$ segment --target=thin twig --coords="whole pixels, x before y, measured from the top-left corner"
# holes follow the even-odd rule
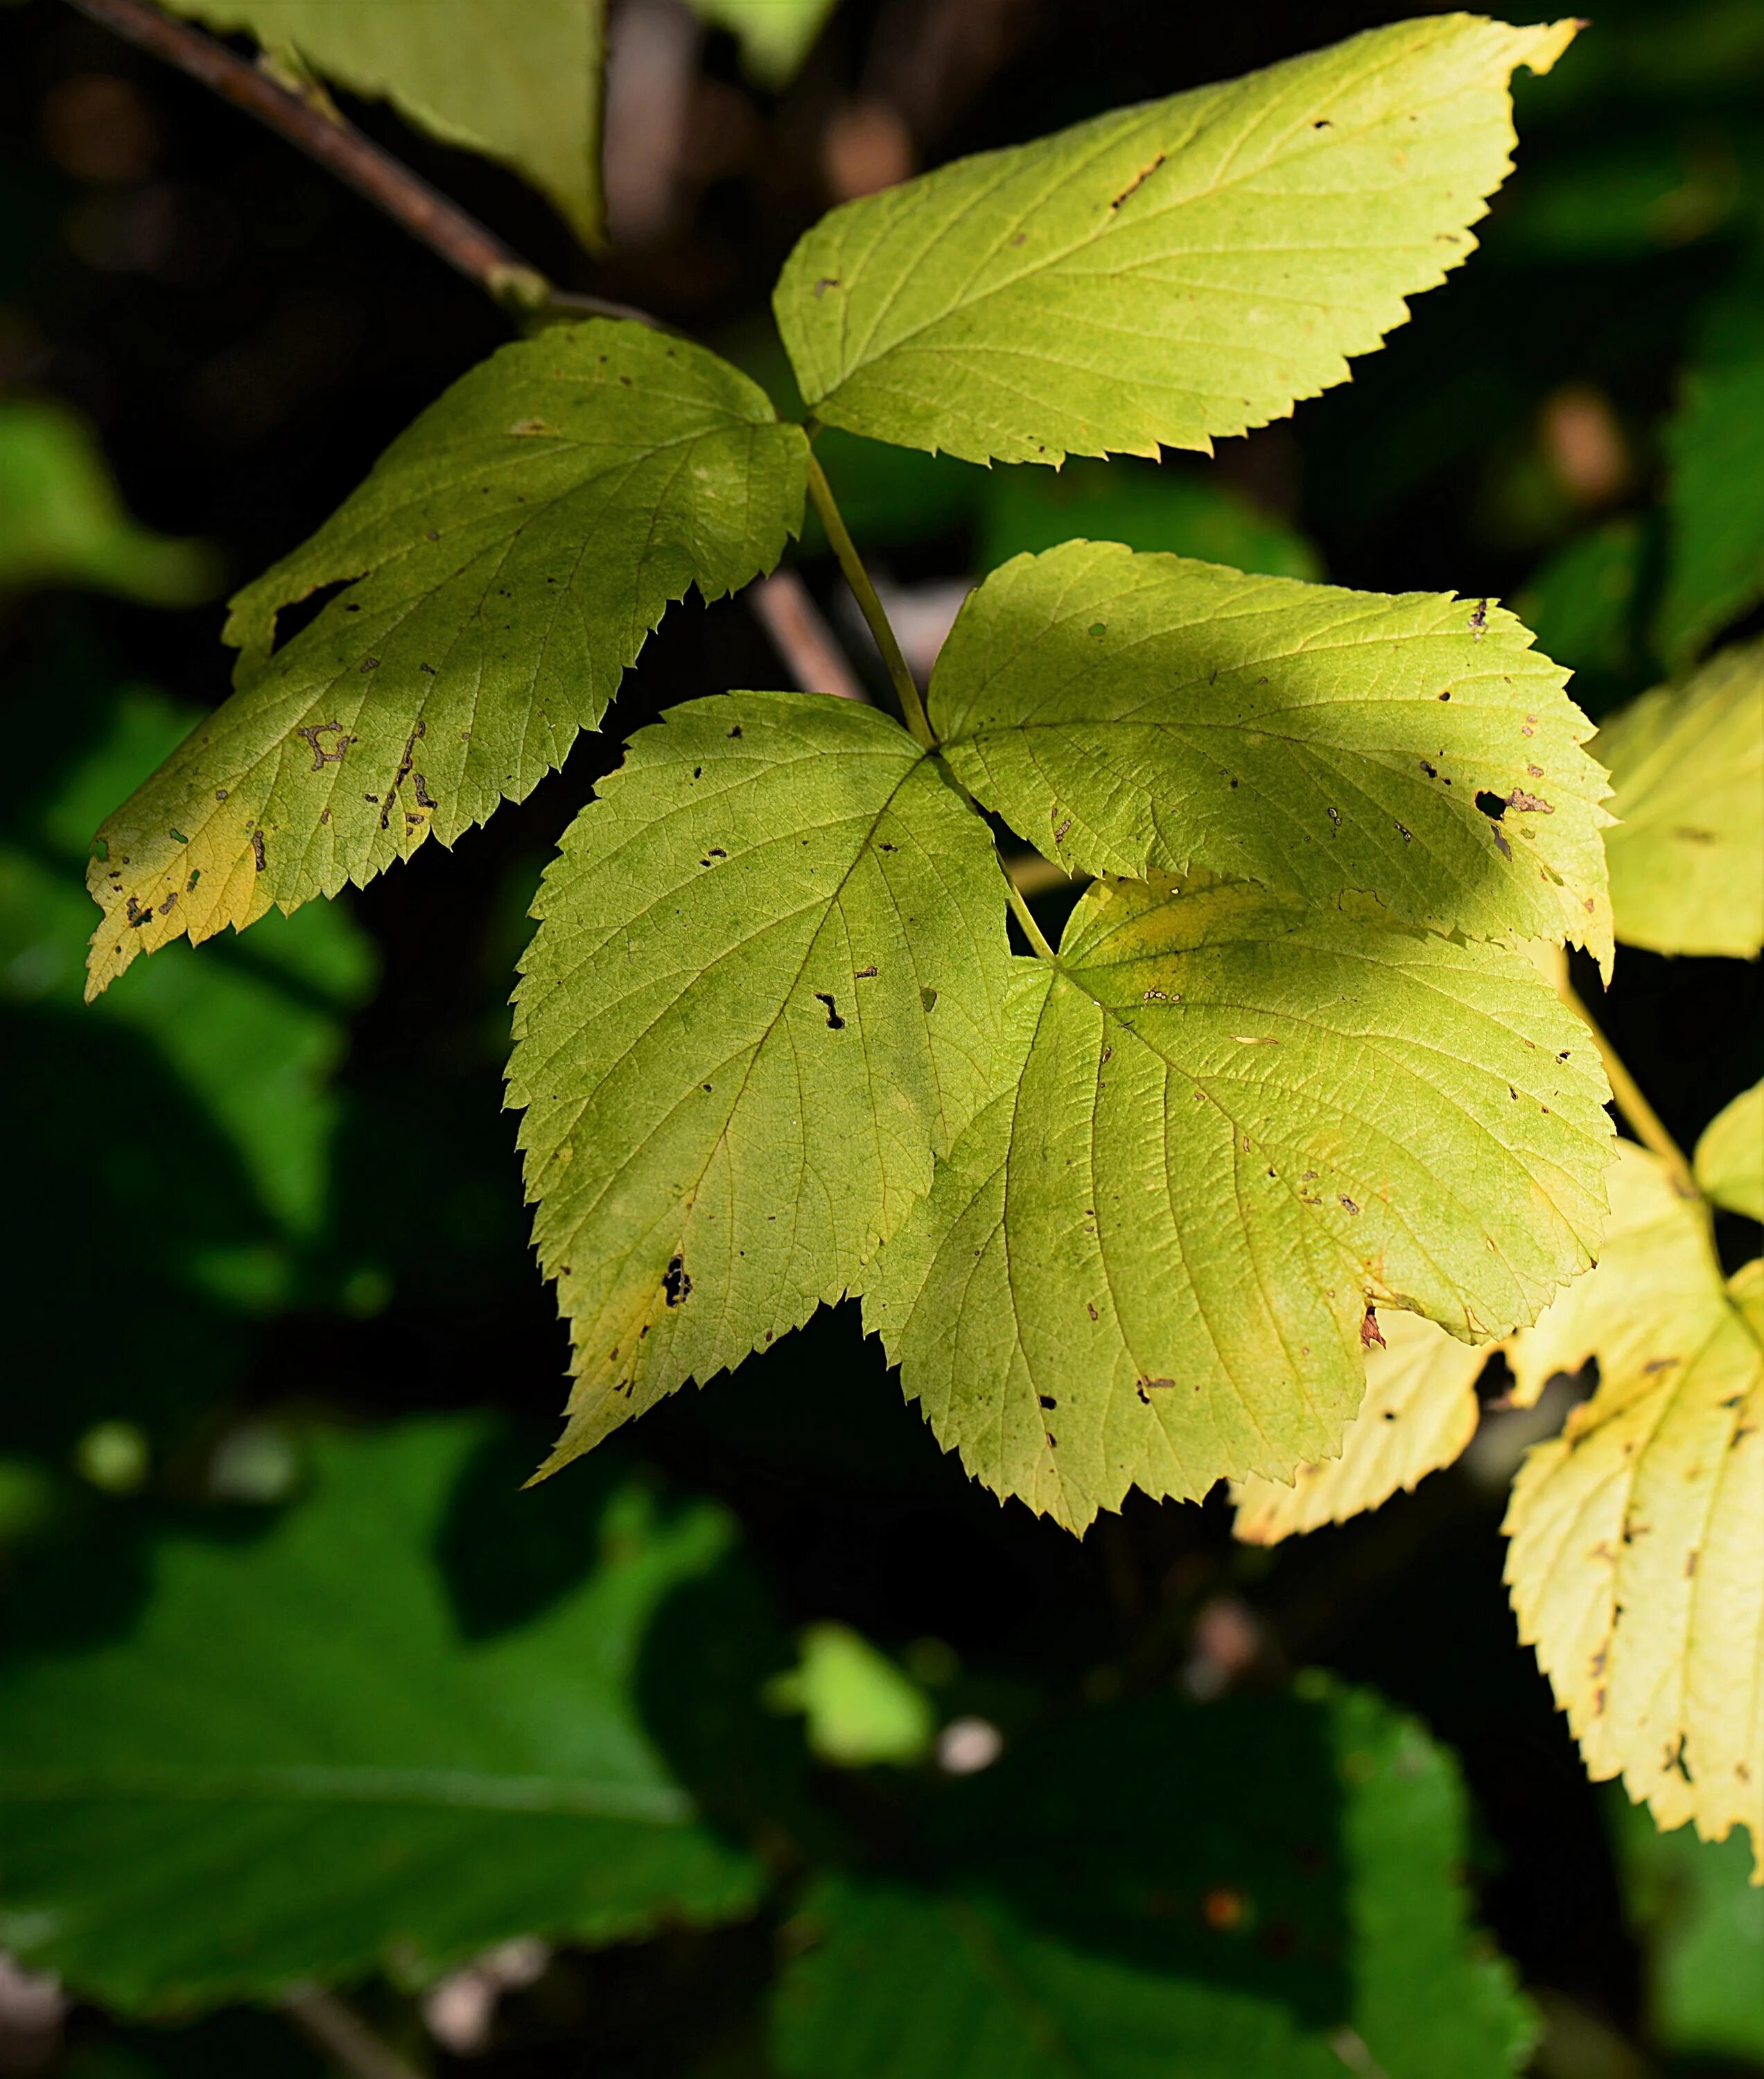
[[[148,0],[69,0],[79,11],[195,78],[233,106],[252,115],[369,200],[435,253],[511,311],[531,313],[560,303],[582,312],[656,324],[647,314],[624,305],[557,291],[547,278],[470,215],[356,129],[287,87],[201,28],[166,14]]]
[[[824,474],[811,450],[807,460],[809,495],[852,592],[875,639],[909,729],[926,750],[936,749],[936,742],[916,685],[873,584],[847,529]]]
[[[1008,905],[1037,956],[1050,963],[1056,963],[1057,956],[1054,949],[1042,932],[1025,899],[1013,881],[1009,870],[1000,859]]]
[[[1564,1002],[1582,1019],[1598,1048],[1617,1107],[1640,1142],[1661,1159],[1679,1196],[1700,1203],[1702,1195],[1688,1161],[1649,1102],[1635,1078],[1571,983],[1564,957],[1557,979],[1557,991]]]
[[[424,2079],[422,2075],[341,1998],[316,1983],[294,1986],[283,1993],[280,2003],[285,2013],[309,2039],[354,2079]]]
[[[748,595],[753,613],[771,639],[800,690],[825,692],[867,705],[868,698],[803,581],[795,571],[781,568],[754,585]]]

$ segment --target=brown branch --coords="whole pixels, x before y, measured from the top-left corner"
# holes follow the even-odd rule
[[[754,586],[748,595],[752,612],[772,641],[801,690],[826,692],[862,703],[868,698],[802,579],[794,571],[780,568]]]
[[[374,204],[456,270],[486,290],[504,307],[526,314],[552,308],[656,324],[648,314],[622,304],[556,291],[546,277],[473,218],[350,124],[282,85],[266,72],[195,25],[168,15],[148,0],[69,0],[69,4],[126,40],[178,68],[234,107],[252,115]]]

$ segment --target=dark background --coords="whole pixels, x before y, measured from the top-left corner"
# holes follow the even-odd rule
[[[934,1634],[997,1694],[1109,1696],[1167,1682],[1209,1654],[1234,1679],[1318,1663],[1378,1686],[1457,1750],[1474,1790],[1482,1910],[1531,1988],[1573,2003],[1540,2069],[1623,2074],[1646,2048],[1640,1975],[1598,1793],[1515,1629],[1501,1582],[1502,1473],[1454,1469],[1358,1523],[1263,1554],[1231,1545],[1227,1507],[1132,1504],[1080,1543],[973,1487],[939,1451],[846,1307],[704,1393],[687,1391],[642,1424],[640,1449],[735,1508],[790,1619],[837,1618],[894,1648]],[[279,140],[52,0],[0,9],[0,380],[69,399],[95,425],[130,509],[151,527],[216,545],[230,589],[316,527],[391,437],[509,332],[485,298]],[[1764,195],[1764,38],[1745,33],[1755,6],[1608,6],[1548,81],[1519,83],[1519,176],[1496,201],[1481,253],[1343,387],[1266,431],[1221,446],[1215,468],[1314,542],[1330,579],[1383,590],[1447,588],[1525,604],[1559,553],[1615,515],[1656,529],[1660,441],[1706,303],[1749,262]],[[128,1303],[93,1239],[105,1215],[77,1180],[113,1108],[153,1111],[138,1065],[55,1119],[64,1190],[31,1259],[50,1283],[24,1295],[31,1371],[5,1389],[8,1444],[65,1458],[96,1420],[125,1417],[149,1434],[157,1481],[174,1491],[220,1425],[287,1406],[369,1414],[493,1402],[547,1429],[562,1403],[566,1338],[527,1252],[511,1120],[500,1109],[508,989],[543,862],[629,730],[682,697],[780,679],[780,667],[742,604],[676,608],[627,681],[609,732],[450,855],[434,846],[346,901],[379,953],[381,981],[350,1026],[338,1179],[291,1307],[222,1332],[199,1380],[142,1394],[103,1361],[107,1310]],[[1102,0],[844,5],[784,96],[748,88],[726,37],[700,44],[681,151],[623,210],[624,245],[595,264],[513,174],[438,147],[371,104],[349,113],[563,282],[638,303],[710,341],[752,341],[776,269],[798,233],[839,194],[1115,106],[1240,72],[1409,11],[1351,4],[1174,7]],[[90,688],[122,673],[205,708],[228,690],[217,603],[175,612],[52,588],[0,610],[10,801],[78,753]],[[568,2062],[540,2008],[513,2002],[484,2070],[681,2071],[715,2017],[751,2002],[768,1969],[765,1930],[680,1936],[577,1965],[601,2035],[593,2064]],[[1685,1144],[1760,1069],[1758,967],[1625,952],[1601,1018]],[[1640,588],[1586,653],[1540,630],[1595,715],[1658,676],[1645,636],[1656,551],[1644,548]],[[191,2030],[178,2071],[300,2069],[300,2054],[242,2014]],[[907,584],[974,574],[974,526],[959,517],[885,542],[878,561]],[[837,619],[832,571],[809,557],[803,572]]]

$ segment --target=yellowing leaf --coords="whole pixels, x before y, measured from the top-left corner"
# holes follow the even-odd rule
[[[1347,357],[1371,351],[1409,315],[1405,298],[1436,285],[1474,249],[1469,229],[1511,167],[1510,76],[1518,64],[1546,71],[1573,36],[1575,23],[1519,28],[1457,14],[1397,23],[1230,82],[1104,115],[1039,142],[970,158],[833,211],[798,243],[773,295],[777,320],[809,409],[828,425],[970,459],[1058,462],[1065,454],[1157,453],[1159,445],[1210,451],[1212,438],[1263,424],[1348,376]]]
[[[1756,956],[1764,945],[1764,638],[1719,652],[1681,689],[1661,688],[1640,696],[1603,726],[1594,742],[1598,755],[1609,768],[1615,789],[1610,807],[1619,824],[1606,838],[1617,938],[1663,953]]]
[[[1695,1165],[1698,1185],[1712,1201],[1755,1220],[1764,1221],[1764,1081],[1737,1097],[1710,1124],[1695,1150]]]
[[[1465,1344],[1419,1316],[1387,1310],[1376,1320],[1384,1345],[1372,1343],[1366,1351],[1366,1387],[1359,1412],[1346,1430],[1339,1457],[1299,1466],[1291,1485],[1259,1477],[1234,1485],[1235,1535],[1246,1542],[1267,1545],[1378,1507],[1400,1488],[1411,1491],[1427,1474],[1454,1462],[1474,1433],[1479,1414],[1475,1384],[1490,1353],[1489,1347]]]
[[[1706,1839],[1748,1826],[1764,1880],[1764,1260],[1751,1264],[1724,1286],[1699,1206],[1677,1196],[1657,1158],[1627,1145],[1612,1182],[1613,1225],[1598,1266],[1515,1343],[1515,1369],[1571,1370],[1591,1355],[1600,1362],[1598,1391],[1572,1413],[1563,1435],[1533,1449],[1516,1480],[1506,1526],[1511,1541],[1506,1571],[1523,1642],[1534,1644],[1595,1780],[1618,1776],[1666,1829],[1691,1821]]]
[[[94,936],[89,975],[94,994],[137,956],[186,933],[195,941],[369,878],[434,835],[446,844],[561,763],[580,729],[595,726],[666,605],[693,586],[714,598],[771,567],[800,521],[807,456],[802,429],[779,423],[762,391],[712,353],[633,324],[595,320],[505,347],[455,385],[388,450],[367,481],[312,539],[236,596],[227,634],[242,650],[237,692],[103,827],[87,883],[107,914]],[[271,655],[279,613],[321,588],[354,581]]]
[[[1076,542],[1007,564],[970,596],[936,663],[929,711],[953,771],[979,799],[1052,858],[1088,872],[1133,876],[1204,867],[1325,899],[1351,888],[1371,893],[1400,918],[1480,936],[1568,936],[1609,960],[1611,942],[1603,846],[1605,775],[1580,747],[1593,727],[1564,692],[1566,673],[1536,650],[1522,625],[1498,607],[1435,594],[1376,595],[1242,572],[1108,543]]]
[[[521,1135],[540,1259],[572,1323],[576,1379],[567,1429],[550,1464],[563,1464],[690,1378],[705,1383],[845,1292],[866,1258],[930,1186],[932,1164],[983,1101],[1009,968],[999,872],[985,826],[907,732],[877,711],[828,696],[751,692],[689,702],[633,739],[626,761],[568,832],[534,907],[540,927],[522,964],[509,1100],[526,1110]]]
[[[603,0],[525,0],[512,12],[497,0],[168,0],[174,12],[198,16],[218,30],[245,30],[268,48],[291,45],[312,69],[354,94],[390,98],[403,114],[438,137],[513,165],[550,197],[585,243],[597,246],[603,232],[600,165]]]
[[[1151,1495],[1200,1496],[1221,1477],[1289,1479],[1297,1466],[1335,1452],[1365,1389],[1360,1329],[1368,1300],[1425,1314],[1467,1340],[1482,1343],[1534,1315],[1584,1263],[1600,1225],[1610,1137],[1594,1048],[1521,954],[1385,924],[1370,904],[1322,909],[1244,883],[1099,883],[1073,913],[1055,965],[1020,960],[992,1097],[941,1165],[930,1194],[866,1275],[865,1312],[945,1444],[986,1484],[1078,1529],[1138,1486]]]

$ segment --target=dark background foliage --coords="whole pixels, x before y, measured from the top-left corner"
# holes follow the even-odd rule
[[[264,1300],[223,1305],[189,1264],[249,1228],[248,1180],[137,1031],[22,1001],[5,1003],[18,1174],[3,1449],[58,1481],[60,1530],[10,1563],[15,1596],[50,1562],[94,1627],[125,1622],[136,1522],[199,1501],[217,1441],[266,1419],[496,1405],[543,1440],[561,1403],[565,1337],[527,1252],[511,1120],[500,1108],[506,993],[542,864],[626,731],[682,697],[780,679],[766,640],[740,601],[673,611],[622,692],[611,730],[450,855],[434,846],[346,901],[379,965],[347,1015],[336,1159],[326,1200]],[[1619,1884],[1611,1819],[1513,1626],[1500,1579],[1506,1436],[1371,1516],[1265,1554],[1232,1545],[1227,1507],[1133,1504],[1080,1543],[979,1491],[938,1450],[847,1306],[706,1392],[687,1391],[643,1422],[628,1449],[733,1508],[788,1621],[837,1619],[896,1652],[930,1636],[953,1647],[969,1692],[1004,1722],[1039,1697],[1127,1697],[1177,1681],[1266,1683],[1314,1663],[1379,1688],[1457,1751],[1473,1789],[1481,1910],[1552,2019],[1540,2069],[1586,2073],[1652,2070],[1636,1922]],[[1750,264],[1764,208],[1764,44],[1754,4],[1613,0],[1551,79],[1519,86],[1519,177],[1496,202],[1481,253],[1342,388],[1219,454],[1215,471],[1312,542],[1333,580],[1527,600],[1595,715],[1659,676],[1646,634],[1657,576],[1661,439],[1708,304]],[[0,10],[0,382],[68,399],[94,425],[130,510],[153,529],[215,544],[228,585],[249,579],[317,525],[393,434],[507,333],[486,300],[289,148],[52,0]],[[795,84],[776,98],[744,85],[729,40],[706,36],[683,77],[688,112],[672,153],[615,198],[614,257],[591,265],[517,178],[404,129],[380,106],[350,115],[564,282],[632,301],[759,358],[769,284],[794,237],[837,194],[1138,99],[1238,73],[1408,11],[1344,1],[1196,9],[1097,0],[877,0],[840,7]],[[228,691],[215,602],[167,610],[51,587],[0,609],[8,708],[0,803],[16,832],[91,747],[119,681],[207,708]],[[484,2072],[674,2074],[747,2027],[771,1967],[765,1922],[572,1958],[504,2006]],[[1760,1069],[1758,967],[1624,952],[1602,1016],[1671,1127],[1686,1142]],[[179,2031],[131,2031],[82,2010],[67,2023],[74,2050],[127,2050],[168,2073],[302,2072],[312,2055],[274,2019],[240,2009]],[[980,529],[958,488],[931,523],[897,525],[878,559],[904,586],[971,575]],[[1615,525],[1640,544],[1603,610],[1553,577],[1564,553]],[[644,86],[614,65],[613,145],[643,126]],[[570,1567],[570,1475],[534,1503],[561,1525],[548,1566]],[[804,574],[846,632],[831,568],[807,556]],[[485,1539],[512,1502],[495,1482],[484,1490]],[[251,938],[201,956],[249,961]]]

